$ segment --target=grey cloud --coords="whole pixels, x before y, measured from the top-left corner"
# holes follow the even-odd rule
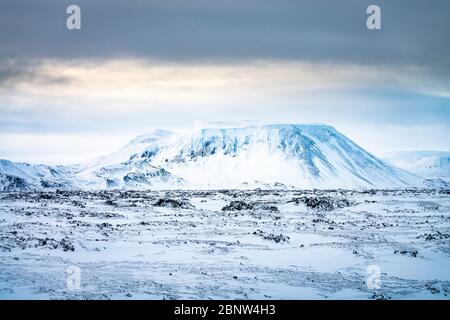
[[[68,1],[44,0],[37,1],[3,0],[0,4],[0,58],[7,59],[56,58],[88,58],[93,59],[129,55],[147,58],[183,61],[232,61],[250,59],[282,59],[386,65],[409,64],[428,68],[438,76],[448,78],[450,68],[450,44],[448,40],[450,2],[446,0],[435,0],[431,2],[423,0],[342,0],[336,1],[314,0],[273,0],[267,1],[253,0],[239,1],[217,0],[153,0],[149,1],[87,0]],[[74,2],[82,7],[82,31],[68,31],[65,27],[65,8]],[[370,31],[365,28],[366,8],[372,2],[382,7],[382,31]]]

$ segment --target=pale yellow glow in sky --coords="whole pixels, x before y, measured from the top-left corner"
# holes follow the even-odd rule
[[[162,105],[172,105],[192,107],[206,106],[212,108],[218,100],[222,104],[226,104],[263,101],[269,97],[286,94],[300,95],[306,92],[329,90],[353,89],[386,82],[398,84],[408,80],[399,73],[374,68],[351,65],[314,65],[302,63],[293,63],[257,62],[246,65],[207,65],[159,64],[133,60],[114,60],[100,63],[72,62],[45,62],[35,69],[34,77],[16,80],[11,85],[14,91],[12,98],[18,106],[34,105],[38,101],[45,101],[51,105],[63,106],[72,103],[76,105],[88,105],[95,108],[105,105],[114,109],[122,109],[158,108]]]

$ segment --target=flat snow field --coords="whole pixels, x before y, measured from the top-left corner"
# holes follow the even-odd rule
[[[104,191],[94,192],[72,191],[0,193],[0,299],[450,299],[450,190],[383,190],[351,191],[347,190],[313,191],[254,190],[180,191]]]

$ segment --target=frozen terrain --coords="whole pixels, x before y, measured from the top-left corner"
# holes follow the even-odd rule
[[[429,190],[303,191],[296,190],[112,191],[0,192],[0,299],[296,299],[450,299],[450,190]],[[375,264],[380,270],[380,288],[369,289],[366,282],[368,278],[367,268]],[[66,270],[75,267],[81,270],[80,288],[68,287]]]

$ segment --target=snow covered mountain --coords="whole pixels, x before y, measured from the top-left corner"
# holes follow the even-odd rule
[[[149,189],[198,188],[202,189],[233,188],[357,188],[406,187],[419,185],[422,179],[412,174],[397,168],[380,160],[357,145],[332,127],[323,125],[288,125],[283,124],[230,128],[213,128],[179,132],[157,131],[137,138],[117,152],[87,164],[69,167],[32,166],[4,161],[0,171],[6,180],[1,182],[3,190],[39,188],[71,188],[94,189],[114,188],[137,189]]]
[[[444,184],[450,187],[450,152],[434,151],[406,151],[402,152],[395,152],[389,153],[383,158],[388,162],[398,167],[413,173],[426,179],[427,184],[434,183]]]
[[[92,170],[97,169],[110,165],[121,163],[127,161],[130,157],[132,155],[141,153],[143,150],[159,143],[160,144],[165,140],[169,138],[173,135],[173,132],[165,130],[155,130],[151,132],[137,137],[132,140],[124,146],[119,150],[108,155],[99,158],[87,163],[83,164],[86,167]]]
[[[0,191],[30,190],[50,188],[57,188],[64,189],[77,187],[73,183],[74,174],[77,170],[77,166],[57,166],[35,165],[13,162],[6,160],[0,160]]]

